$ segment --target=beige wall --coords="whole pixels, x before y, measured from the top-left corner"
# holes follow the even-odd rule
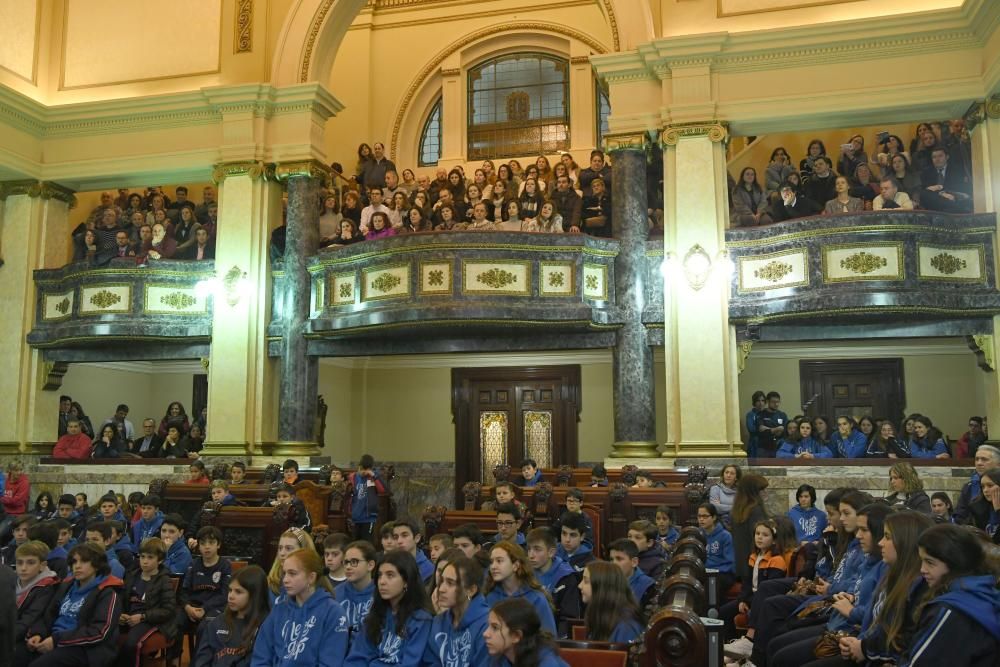
[[[100,422],[112,415],[120,402],[130,406],[129,418],[138,430],[142,418],[151,417],[158,421],[165,415],[167,405],[174,400],[181,401],[190,416],[192,410],[193,372],[157,372],[157,361],[149,364],[149,371],[123,370],[119,367],[107,367],[100,364],[70,364],[61,388],[57,393],[68,395],[81,404],[96,429]]]
[[[454,461],[454,426],[451,413],[451,369],[447,367],[416,368],[410,367],[413,357],[402,357],[399,368],[364,368],[364,360],[355,360],[357,367],[347,368],[326,361],[320,364],[319,390],[329,406],[328,410],[325,454],[340,463],[356,460],[364,453],[372,453],[377,459],[403,461]],[[611,373],[610,352],[606,361],[581,364],[582,406],[578,427],[579,461],[601,461],[609,454],[613,438]],[[658,439],[665,432],[662,407],[658,405]]]
[[[808,352],[796,354],[796,344],[800,349],[817,343],[787,344],[756,343],[753,347],[745,368],[739,379],[739,389],[741,416],[751,407],[750,399],[754,390],[777,391],[782,395],[782,409],[791,416],[800,413],[802,401],[809,398],[800,395],[799,359],[854,359],[899,357],[903,359],[907,414],[917,412],[927,415],[951,438],[955,439],[965,432],[968,417],[985,413],[985,386],[992,376],[977,368],[975,357],[962,339],[917,339],[910,341],[904,340],[851,343],[824,342],[813,357]]]

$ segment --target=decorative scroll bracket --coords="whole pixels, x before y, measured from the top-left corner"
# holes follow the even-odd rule
[[[996,370],[996,366],[994,354],[994,344],[993,335],[971,335],[966,337],[967,344],[977,358],[977,364],[984,372],[991,372]]]

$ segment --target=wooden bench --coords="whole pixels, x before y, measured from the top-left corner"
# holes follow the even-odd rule
[[[543,480],[557,486],[591,487],[591,469],[565,465],[554,468],[545,468],[541,469]],[[683,485],[689,481],[689,471],[661,470],[654,470],[649,472],[655,482],[671,485]],[[640,468],[627,465],[620,469],[612,469],[607,471],[609,484],[620,483],[625,483],[630,486],[635,483],[635,474]],[[497,481],[509,481],[518,486],[522,486],[524,481],[519,470],[512,470],[510,466],[502,465],[494,469],[494,475]]]
[[[276,556],[278,541],[282,533],[288,529],[288,523],[281,512],[269,507],[245,507],[227,506],[215,511],[204,511],[202,515],[202,525],[214,525],[222,531],[223,541],[220,555],[232,559],[244,560],[258,565],[268,572]]]

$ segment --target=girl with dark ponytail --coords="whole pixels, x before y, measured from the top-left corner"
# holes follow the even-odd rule
[[[550,632],[542,629],[541,621],[535,607],[523,598],[509,598],[496,604],[490,612],[487,627],[484,634],[487,650],[493,659],[491,663],[494,667],[568,667],[567,663],[558,656],[558,648]]]

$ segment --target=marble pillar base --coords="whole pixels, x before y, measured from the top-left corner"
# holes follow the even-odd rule
[[[250,443],[237,441],[214,441],[208,440],[204,446],[204,451],[206,455],[219,456],[233,456],[237,457],[242,456],[247,456]]]
[[[641,458],[650,458],[660,456],[657,450],[658,444],[654,441],[618,441],[613,444],[612,456],[615,458],[632,459]]]
[[[278,441],[271,450],[271,456],[300,457],[306,458],[313,456],[318,456],[321,452],[319,445],[314,441]]]

